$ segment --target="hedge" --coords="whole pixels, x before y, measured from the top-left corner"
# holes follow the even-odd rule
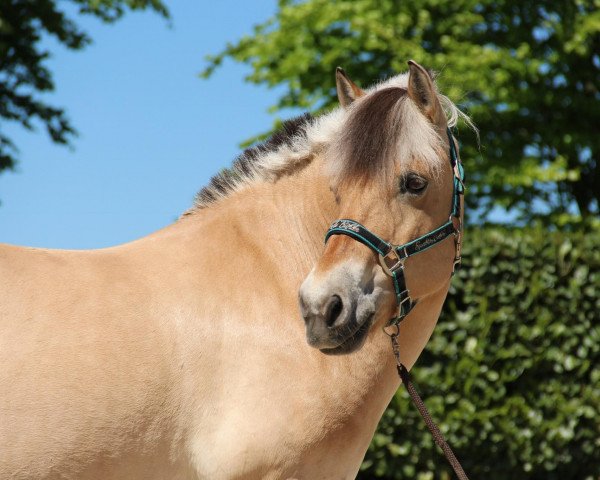
[[[412,371],[415,382],[433,416],[438,422],[471,479],[502,480],[538,479],[543,480],[600,479],[600,231],[572,233],[549,232],[535,229],[468,231],[465,240],[463,268],[456,275],[442,315],[430,342]],[[395,396],[381,421],[357,479],[453,479],[453,473],[402,388]]]

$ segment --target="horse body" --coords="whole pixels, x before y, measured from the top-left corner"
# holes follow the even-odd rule
[[[145,238],[121,246],[95,251],[63,251],[0,246],[0,478],[21,479],[205,478],[216,479],[349,479],[355,477],[378,421],[398,385],[388,339],[379,328],[370,328],[361,347],[349,355],[332,355],[307,345],[304,322],[299,314],[297,292],[308,274],[319,277],[314,268],[323,254],[323,234],[330,223],[344,213],[325,166],[325,154],[318,152],[295,175],[284,175],[275,182],[257,182],[232,193],[213,205]],[[410,367],[423,349],[435,325],[449,286],[449,275],[424,294],[410,316],[402,323],[400,340],[404,364]],[[387,279],[376,263],[365,263],[372,289],[378,293],[376,325],[393,315],[394,303]],[[334,250],[357,250],[366,260],[367,248],[340,240]],[[422,222],[419,228],[430,228],[445,215],[439,214]]]
[[[169,459],[155,457],[155,445],[168,441],[169,390],[173,383],[171,350],[168,330],[160,322],[145,294],[150,290],[136,271],[136,264],[117,248],[94,252],[65,252],[2,247],[1,254],[3,296],[0,308],[0,361],[2,365],[0,372],[0,478],[127,478],[133,473],[150,472]],[[113,473],[113,461],[119,456],[130,458]]]

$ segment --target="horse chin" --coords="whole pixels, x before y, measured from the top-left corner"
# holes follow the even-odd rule
[[[372,313],[366,318],[354,332],[345,339],[338,346],[330,348],[321,348],[320,351],[325,354],[330,355],[338,355],[349,354],[360,349],[363,345],[374,319],[375,313]]]

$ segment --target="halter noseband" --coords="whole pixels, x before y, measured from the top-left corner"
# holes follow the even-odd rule
[[[341,219],[334,222],[329,229],[325,237],[325,243],[333,235],[347,235],[365,245],[378,254],[380,264],[385,273],[392,278],[398,307],[398,314],[389,321],[389,325],[396,325],[405,318],[417,302],[410,297],[410,292],[406,286],[404,271],[405,260],[409,257],[422,252],[436,245],[451,235],[454,235],[455,243],[455,255],[453,263],[453,273],[460,264],[461,260],[461,236],[462,232],[461,207],[461,197],[464,193],[464,170],[457,155],[452,133],[448,127],[447,131],[450,147],[450,161],[454,173],[452,203],[451,211],[448,221],[436,229],[416,239],[402,245],[396,245],[385,241],[356,221],[348,219]]]

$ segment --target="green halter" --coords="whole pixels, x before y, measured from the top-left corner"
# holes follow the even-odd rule
[[[333,235],[343,234],[349,236],[370,248],[378,254],[379,262],[385,273],[391,277],[393,281],[398,307],[398,314],[390,320],[389,325],[396,325],[405,318],[416,304],[416,300],[411,299],[406,283],[404,272],[404,262],[408,257],[422,252],[434,246],[453,234],[455,241],[455,256],[453,266],[453,273],[460,263],[461,259],[461,235],[462,231],[461,210],[461,197],[464,193],[464,169],[457,154],[452,133],[448,127],[447,131],[450,147],[450,161],[454,173],[452,203],[450,215],[448,221],[436,229],[416,239],[402,245],[395,245],[385,241],[354,220],[346,219],[341,219],[334,222],[329,229],[325,237],[325,243]]]

